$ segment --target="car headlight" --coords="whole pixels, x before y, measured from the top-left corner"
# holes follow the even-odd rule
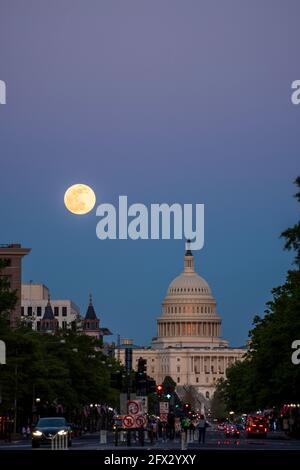
[[[69,432],[65,430],[60,430],[59,432],[58,430],[58,435],[65,435]]]
[[[34,431],[33,431],[32,435],[33,433],[33,436],[39,436],[37,437],[42,436],[42,432],[38,430]]]

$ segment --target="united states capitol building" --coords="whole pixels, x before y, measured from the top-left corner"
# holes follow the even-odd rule
[[[176,382],[178,395],[182,395],[185,389],[191,389],[207,402],[212,398],[217,380],[222,377],[226,377],[226,370],[232,363],[241,360],[246,351],[240,348],[231,348],[226,340],[221,338],[221,319],[216,309],[216,302],[209,285],[195,270],[193,252],[187,247],[184,258],[184,271],[172,281],[169,286],[162,304],[161,314],[157,320],[157,337],[153,338],[150,348],[133,347],[133,369],[137,366],[138,359],[142,357],[147,360],[147,374],[155,379],[157,384],[162,383],[166,376],[170,376]],[[118,353],[120,361],[124,363],[126,346],[121,345]]]

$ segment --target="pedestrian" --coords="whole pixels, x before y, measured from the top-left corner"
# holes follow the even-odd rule
[[[198,433],[199,431],[199,436],[198,441],[200,445],[201,441],[204,445],[205,442],[206,426],[206,421],[204,415],[200,415],[200,419],[197,425]]]
[[[150,419],[149,418],[147,427],[148,435],[150,440],[150,444],[153,444],[153,421]]]
[[[31,435],[31,430],[29,424],[26,429],[26,433],[27,439],[29,439]]]
[[[169,415],[168,416],[168,435],[171,440],[173,440],[175,436],[175,415],[173,411],[170,411]]]
[[[192,442],[194,439],[195,427],[195,423],[192,421],[191,421],[189,429],[190,431],[190,435]]]
[[[22,433],[23,439],[26,439],[27,435],[26,427],[24,425],[22,428]]]
[[[158,426],[157,421],[154,420],[152,425],[153,435],[153,440],[155,440],[156,441],[158,437]]]
[[[145,439],[144,432],[144,427],[145,426],[141,425],[138,430],[138,435],[139,443],[143,448],[144,444],[144,437]]]
[[[287,417],[284,417],[282,421],[282,426],[283,430],[287,436],[289,429],[289,422]]]
[[[166,433],[167,424],[164,422],[162,422],[162,438],[163,442],[166,442],[167,438],[167,431]]]

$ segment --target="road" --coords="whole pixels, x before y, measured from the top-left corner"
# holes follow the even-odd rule
[[[187,450],[208,449],[206,450],[225,449],[236,450],[240,449],[253,450],[300,450],[300,440],[286,438],[282,433],[270,433],[266,439],[256,438],[248,439],[245,435],[241,435],[240,439],[232,438],[225,438],[222,432],[215,430],[208,430],[206,434],[206,440],[205,444],[199,444],[196,440],[187,444]],[[113,433],[108,433],[108,443],[100,445],[98,432],[93,434],[84,436],[80,438],[74,438],[72,444],[72,450],[97,450],[106,449],[104,450],[128,449],[125,442],[115,447]],[[149,441],[145,441],[144,449],[155,450],[181,450],[181,442],[178,438],[174,440],[168,440],[164,442],[160,440],[151,445]],[[0,442],[0,452],[3,450],[32,450],[30,441],[25,440],[23,441],[17,441],[10,443]],[[38,449],[32,449],[35,453],[49,448],[49,446],[44,446]],[[138,444],[132,441],[131,449],[141,448]]]

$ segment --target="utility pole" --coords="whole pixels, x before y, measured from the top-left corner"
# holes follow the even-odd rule
[[[16,355],[15,374],[15,382],[14,401],[14,415],[13,432],[14,436],[16,435],[17,425],[17,408],[18,404],[17,401],[18,383],[18,372],[17,353],[17,348],[16,351]]]
[[[133,341],[128,339],[124,340],[123,339],[123,344],[125,347],[125,364],[127,380],[127,413],[128,411],[128,402],[130,401],[131,395],[131,389],[132,385],[131,381],[132,361],[132,347]],[[127,446],[131,446],[131,431],[129,428],[127,431]]]

